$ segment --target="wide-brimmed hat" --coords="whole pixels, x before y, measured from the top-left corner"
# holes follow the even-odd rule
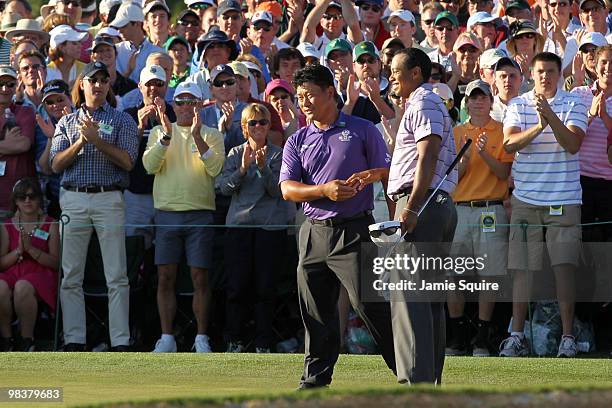
[[[15,27],[10,29],[6,31],[5,38],[10,41],[15,37],[31,33],[32,34],[36,34],[44,38],[45,43],[49,41],[50,37],[49,33],[43,31],[41,25],[37,20],[33,19],[21,19],[17,21],[17,22]]]
[[[206,50],[211,44],[216,43],[222,43],[228,46],[231,50],[229,60],[233,60],[237,58],[238,52],[235,42],[228,37],[226,33],[222,31],[217,27],[212,27],[208,32],[201,41],[198,42],[197,46],[200,56],[203,56]]]
[[[535,25],[532,21],[525,19],[520,19],[522,20],[517,20],[510,24],[509,31],[509,38],[507,41],[507,48],[511,56],[514,56],[516,53],[516,37],[525,34],[534,34],[536,42],[535,49],[536,53],[542,52],[545,43],[545,39],[543,35],[538,32]]]
[[[4,33],[13,28],[16,27],[17,22],[21,19],[23,19],[21,15],[17,13],[4,13],[0,22],[0,33]]]

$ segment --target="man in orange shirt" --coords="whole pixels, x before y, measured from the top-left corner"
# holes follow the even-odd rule
[[[471,257],[481,257],[486,253],[496,255],[485,257],[484,269],[464,272],[457,270],[452,273],[457,281],[475,273],[488,281],[506,274],[508,231],[508,219],[502,203],[508,194],[508,178],[510,174],[513,156],[506,153],[503,148],[503,125],[492,119],[490,115],[493,99],[490,86],[482,80],[474,80],[467,85],[465,94],[467,111],[470,116],[469,121],[454,128],[455,142],[458,150],[468,139],[472,139],[474,143],[459,162],[459,182],[453,194],[453,199],[457,206],[458,221],[453,243],[452,255]],[[451,330],[451,336],[447,344],[446,355],[466,355],[470,349],[468,323],[464,315],[465,298],[460,291],[450,291],[448,297],[448,307]],[[478,292],[479,314],[477,323],[478,331],[471,343],[473,356],[489,356],[489,327],[495,303],[495,293],[490,291]]]

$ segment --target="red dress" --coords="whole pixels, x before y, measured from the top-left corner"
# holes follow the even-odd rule
[[[10,267],[6,270],[0,273],[0,279],[6,282],[11,289],[13,289],[17,281],[22,280],[28,281],[34,288],[39,298],[41,299],[54,311],[56,306],[57,292],[57,271],[42,265],[32,258],[30,254],[24,253],[22,261]],[[20,235],[20,231],[18,227],[14,225],[11,219],[7,219],[4,224],[9,236],[9,252],[14,250],[18,247]],[[45,240],[32,235],[31,240],[32,246],[47,253],[49,250],[49,239]],[[45,218],[39,229],[48,233],[54,219],[46,215]]]

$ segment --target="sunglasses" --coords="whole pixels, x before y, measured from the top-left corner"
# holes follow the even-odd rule
[[[270,32],[272,29],[272,27],[268,25],[264,24],[260,24],[258,25],[253,25],[254,30],[259,31],[263,30],[265,32]]]
[[[92,78],[85,78],[86,80],[92,84],[97,84],[99,83],[104,85],[109,83],[110,82],[110,78],[106,77],[94,77]]]
[[[533,39],[537,36],[533,33],[525,33],[523,34],[521,34],[514,37],[517,39]]]
[[[10,82],[0,82],[0,88],[5,88],[3,87],[10,88],[14,88],[16,86],[16,82],[12,81],[8,81]]]
[[[399,228],[395,226],[393,227],[389,227],[382,230],[378,230],[370,231],[370,236],[374,238],[376,238],[380,237],[383,233],[388,236],[390,236],[396,233],[398,229]]]
[[[199,102],[195,99],[178,99],[174,101],[177,107],[178,106],[193,106],[197,104]]]
[[[364,4],[360,6],[360,9],[363,11],[368,11],[370,10],[376,13],[380,12],[382,10],[380,6],[376,5],[372,5]]]
[[[569,6],[569,3],[565,2],[557,2],[553,3],[549,3],[549,6],[552,8],[561,7],[559,8],[564,8]]]
[[[377,59],[371,56],[369,56],[367,57],[361,58],[361,57],[357,59],[356,63],[360,65],[371,64],[369,65],[374,64],[377,62]]]
[[[210,7],[211,7],[211,5],[206,3],[196,3],[189,6],[190,9],[198,10],[202,9],[206,9]]]
[[[599,5],[595,5],[595,6],[588,8],[582,8],[581,11],[582,13],[587,14],[591,12],[597,12],[603,9],[603,6]]]
[[[228,79],[224,81],[222,80],[217,80],[213,81],[213,86],[216,87],[220,88],[224,86],[224,85],[231,86],[236,84],[236,80],[234,79]]]
[[[56,99],[49,98],[45,99],[44,103],[48,106],[56,105],[65,102],[65,100],[63,97],[59,97]]]
[[[427,20],[422,20],[423,23],[427,26],[429,26],[434,23],[435,19],[429,19]]]
[[[435,26],[435,30],[441,32],[445,31],[444,30],[448,31],[452,31],[454,30],[454,26],[448,26],[444,25],[446,26]]]
[[[195,20],[179,20],[176,22],[180,25],[187,27],[197,27],[200,25],[199,21]]]
[[[254,127],[259,124],[261,126],[265,126],[269,124],[270,123],[268,119],[261,119],[257,120],[251,120],[247,121],[248,126],[250,127]]]
[[[326,20],[340,20],[344,17],[340,14],[323,14],[322,18]]]
[[[15,197],[17,200],[24,201],[27,199],[34,200],[38,198],[36,194],[34,193],[24,193],[26,194],[22,194],[18,195]]]
[[[20,72],[25,73],[29,72],[31,70],[36,71],[40,70],[43,66],[40,64],[33,64],[31,65],[27,65],[19,67]]]
[[[228,15],[225,14],[221,16],[222,19],[228,21],[226,20],[231,20],[229,19],[236,21],[240,19],[240,15],[236,14]]]
[[[596,52],[597,48],[598,47],[585,47],[579,50],[584,54],[590,54]]]
[[[162,81],[153,79],[153,80],[148,81],[145,86],[152,86],[158,88],[160,88],[164,86],[166,84]]]
[[[60,0],[56,2],[58,3],[62,3],[66,5],[70,5],[73,7],[81,7],[81,6],[80,2],[72,0]]]

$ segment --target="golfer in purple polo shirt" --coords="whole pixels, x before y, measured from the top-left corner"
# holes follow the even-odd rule
[[[403,232],[407,232],[406,241],[413,243],[401,249],[411,256],[444,257],[448,255],[449,246],[453,239],[457,220],[456,210],[449,194],[453,192],[458,178],[457,169],[453,170],[421,214],[417,215],[456,157],[451,119],[442,99],[434,93],[428,82],[431,71],[431,62],[425,53],[418,49],[410,48],[399,51],[392,59],[390,81],[393,93],[406,100],[405,111],[400,123],[389,176],[388,193],[396,203],[395,219],[401,222]],[[445,336],[444,292],[440,300],[427,293],[401,292],[393,291],[391,298],[391,306],[398,382],[409,384],[423,382],[440,384],[444,362]],[[419,269],[412,270],[420,279],[431,282],[443,276],[444,271]],[[394,277],[392,272],[391,279],[404,279],[403,275]]]
[[[320,65],[312,65],[299,70],[294,77],[294,85],[300,107],[311,124],[292,135],[285,144],[279,181],[284,199],[303,203],[306,220],[300,230],[299,242],[298,287],[301,312],[306,332],[304,371],[299,388],[304,389],[326,386],[331,383],[333,370],[339,354],[340,338],[337,302],[341,283],[347,289],[353,308],[360,314],[379,346],[387,365],[394,371],[395,360],[392,339],[390,311],[388,303],[362,303],[359,298],[361,243],[369,240],[368,225],[375,223],[371,213],[373,206],[373,191],[371,183],[381,180],[386,184],[390,159],[382,136],[371,122],[338,111],[333,76],[329,69]]]

